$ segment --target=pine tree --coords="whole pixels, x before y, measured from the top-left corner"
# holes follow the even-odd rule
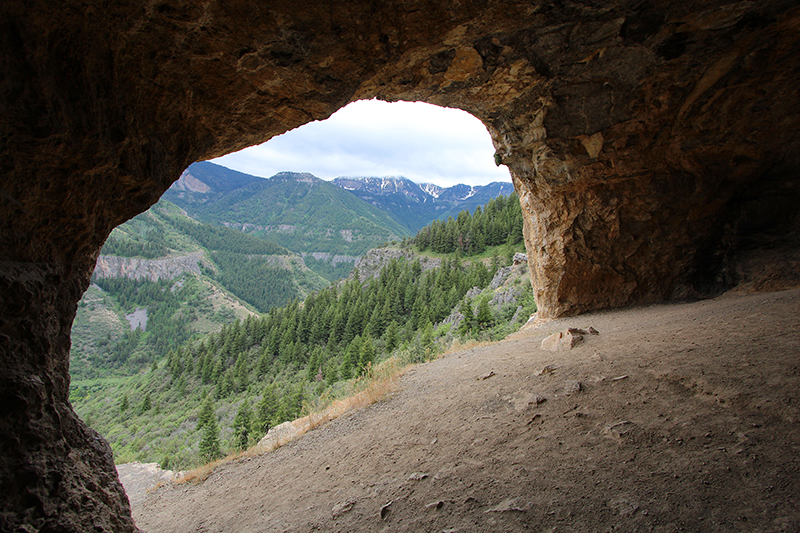
[[[434,335],[433,324],[428,320],[422,330],[420,341],[423,347],[428,351],[432,349],[434,341]]]
[[[458,332],[461,336],[468,334],[471,330],[473,326],[474,319],[474,315],[471,303],[469,298],[466,298],[462,303],[459,310],[463,317],[462,321],[458,328]]]
[[[391,353],[398,345],[398,331],[399,327],[396,321],[392,320],[387,327],[384,335],[386,344],[386,353]]]
[[[120,414],[124,414],[126,412],[129,407],[129,402],[127,394],[124,394],[121,399],[119,408]]]
[[[149,411],[152,407],[152,403],[150,393],[146,394],[139,409],[140,413],[145,413]]]
[[[340,375],[343,380],[347,380],[353,377],[353,365],[354,367],[353,355],[351,347],[352,347],[353,343],[351,344],[345,352],[343,358],[341,366],[339,370]]]
[[[273,425],[274,425],[278,409],[278,399],[274,385],[268,385],[263,392],[262,398],[257,407],[256,422],[255,426],[259,433],[266,434]]]
[[[479,302],[476,315],[475,320],[480,327],[484,329],[491,327],[494,321],[488,302],[488,298],[482,297]]]
[[[200,413],[198,417],[197,429],[200,429],[214,420],[214,407],[212,399],[210,395],[208,395],[205,400],[201,408]]]
[[[249,400],[245,399],[240,406],[235,417],[233,422],[234,440],[234,447],[239,450],[242,451],[246,450],[249,445],[251,437],[251,409]]]
[[[199,451],[202,458],[207,461],[213,461],[220,458],[222,455],[220,447],[218,431],[216,420],[212,417],[211,421],[204,425],[203,436],[199,446]]]
[[[373,340],[368,336],[362,339],[359,355],[358,368],[359,366],[359,374],[363,374],[366,370],[374,361],[376,354],[376,349]]]

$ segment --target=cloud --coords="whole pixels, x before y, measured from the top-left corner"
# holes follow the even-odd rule
[[[272,139],[266,143],[215,159],[215,163],[243,172],[267,178],[281,171],[309,172],[327,181],[340,176],[404,176],[416,182],[426,182],[446,186],[462,183],[475,185],[498,181],[511,181],[507,167],[496,167],[493,159],[494,151],[489,133],[478,119],[461,110],[440,107],[418,102],[403,102],[389,103],[376,100],[354,102],[338,111],[327,120],[310,123]]]

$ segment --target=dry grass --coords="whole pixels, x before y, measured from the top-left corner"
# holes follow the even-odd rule
[[[292,421],[285,432],[263,443],[259,443],[246,451],[234,453],[184,473],[173,482],[179,484],[190,482],[195,483],[202,483],[217,467],[244,457],[255,457],[275,450],[308,432],[350,412],[366,407],[383,399],[395,390],[401,377],[411,365],[403,365],[397,358],[393,357],[375,366],[369,366],[365,374],[351,381],[343,394],[338,398],[327,401],[323,400],[318,406],[310,408],[307,416]]]
[[[465,351],[470,349],[488,346],[497,344],[497,341],[485,340],[473,340],[469,339],[465,341],[455,338],[438,357],[443,357],[455,353]]]
[[[312,410],[307,417],[309,430],[320,426],[351,411],[363,408],[379,401],[395,390],[400,378],[409,367],[403,365],[395,358],[391,358],[374,367],[370,366],[365,374],[351,382],[348,393],[344,397],[334,400],[321,410]]]
[[[241,457],[244,453],[238,452],[211,462],[191,470],[185,472],[172,482],[176,484],[190,483],[199,483],[205,480],[215,468],[221,465],[235,460]]]

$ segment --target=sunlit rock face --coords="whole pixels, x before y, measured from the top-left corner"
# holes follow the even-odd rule
[[[0,531],[132,531],[134,526],[106,444],[76,418],[68,402],[69,330],[81,294],[87,286],[100,246],[113,227],[151,206],[190,163],[254,144],[312,120],[323,119],[354,98],[420,100],[465,109],[484,121],[493,136],[498,160],[509,167],[524,209],[529,264],[542,316],[551,317],[603,308],[715,293],[740,281],[767,288],[798,281],[797,220],[800,114],[800,17],[794,1],[728,2],[607,1],[603,2],[404,1],[292,2],[235,1],[31,2],[8,0],[0,4],[0,170],[0,480]]]

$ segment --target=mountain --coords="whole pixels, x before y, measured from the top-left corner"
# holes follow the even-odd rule
[[[484,186],[470,186],[461,184],[446,188],[428,183],[418,184],[404,177],[340,177],[333,180],[335,184],[376,207],[390,213],[411,232],[415,232],[436,219],[445,219],[450,216],[456,217],[460,211],[467,209],[471,211],[500,195],[508,195],[514,191],[512,183],[494,182]]]
[[[115,229],[101,251],[93,276],[93,283],[80,302],[72,330],[71,371],[73,378],[78,380],[113,375],[127,375],[135,372],[197,335],[217,331],[225,324],[302,298],[328,285],[328,281],[308,269],[301,257],[278,245],[231,228],[207,225],[191,219],[178,207],[163,199],[149,210]]]
[[[199,162],[190,166],[171,187],[170,191],[176,194],[179,198],[196,193],[202,194],[203,201],[212,201],[237,189],[258,183],[263,179],[208,162]]]
[[[281,172],[268,180],[245,175],[208,162],[192,164],[165,194],[164,198],[178,205],[194,218],[203,222],[235,228],[256,236],[267,238],[297,253],[316,253],[355,257],[382,243],[407,237],[411,232],[390,214],[360,199],[337,186],[306,173]]]

